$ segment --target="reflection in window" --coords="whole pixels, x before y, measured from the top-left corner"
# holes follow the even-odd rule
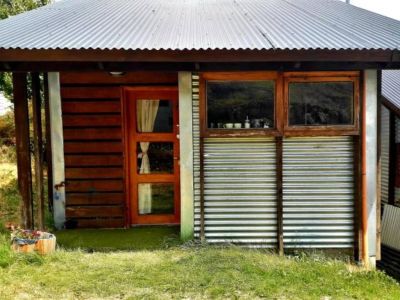
[[[289,125],[306,125],[310,126],[327,125],[351,125],[354,123],[353,116],[353,106],[354,91],[353,82],[300,82],[295,83],[289,83]]]
[[[207,83],[207,118],[208,128],[230,129],[270,128],[274,127],[274,81],[211,81]]]
[[[138,174],[173,174],[173,142],[137,142],[137,170]],[[142,151],[145,150],[146,152]]]
[[[174,185],[171,183],[142,183],[138,184],[139,214],[142,215],[167,214],[174,214]]]

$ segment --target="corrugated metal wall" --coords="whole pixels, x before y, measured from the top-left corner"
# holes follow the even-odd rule
[[[382,203],[388,203],[389,195],[389,154],[390,144],[389,140],[390,132],[390,111],[386,107],[382,105],[381,110],[381,199]]]
[[[204,140],[204,192],[205,214],[205,236],[207,241],[211,243],[227,242],[247,244],[262,247],[276,247],[277,239],[276,158],[276,148],[274,139],[227,138],[221,139],[212,138]],[[194,213],[199,214],[199,208]]]
[[[350,248],[354,246],[354,158],[352,137],[297,137],[295,138],[285,138],[283,144],[283,181],[284,212],[283,219],[285,248]],[[208,242],[233,242],[258,247],[277,247],[277,232],[276,159],[276,147],[274,138],[209,138],[204,140],[204,182],[205,214],[205,237]],[[200,238],[200,132],[199,99],[199,76],[195,73],[192,77],[193,86],[194,166],[195,212],[195,237]]]
[[[194,234],[195,238],[200,238],[200,215],[199,211],[200,207],[200,196],[201,192],[200,181],[200,124],[199,101],[199,74],[192,74],[192,89],[193,125],[193,149],[194,177],[194,207],[195,211],[194,218]]]
[[[284,241],[285,248],[348,248],[353,247],[354,239],[354,184],[353,149],[353,139],[349,137],[295,137],[284,139],[283,146],[283,219]]]
[[[399,232],[400,224],[400,207],[396,207],[391,205],[384,205],[384,211],[382,219],[382,244],[383,244],[399,251],[400,251],[400,230]]]

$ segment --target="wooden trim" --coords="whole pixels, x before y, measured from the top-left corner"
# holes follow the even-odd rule
[[[283,227],[283,144],[282,137],[276,137],[276,172],[277,206],[277,223],[278,251],[279,255],[284,255]]]
[[[31,160],[29,146],[29,117],[28,110],[27,87],[27,73],[13,73],[14,110],[15,122],[16,149],[17,155],[18,177],[18,184],[19,190],[22,200],[22,205],[21,216],[23,228],[28,229],[33,229],[34,224],[33,213],[32,184]]]
[[[302,73],[305,77],[287,77],[284,81],[284,132],[285,136],[298,136],[321,135],[355,135],[359,134],[359,100],[360,94],[359,90],[360,82],[359,77],[345,76],[336,76],[336,72],[324,72],[325,76],[306,76],[307,73]],[[289,84],[293,82],[353,82],[354,89],[353,116],[354,125],[338,125],[318,126],[296,125],[289,125],[289,111],[290,107],[289,100]],[[332,75],[329,78],[328,74]]]
[[[284,75],[285,78],[304,78],[306,79],[312,77],[327,77],[329,78],[333,76],[338,77],[352,77],[359,78],[360,76],[360,72],[358,71],[312,71],[308,72],[301,71],[297,72],[285,72]]]
[[[123,131],[124,143],[125,170],[126,202],[130,212],[129,220],[131,224],[180,224],[180,181],[179,152],[178,127],[174,125],[179,123],[178,96],[178,91],[177,87],[161,86],[159,87],[124,87],[122,90]],[[136,100],[140,98],[161,99],[170,100],[173,104],[173,133],[139,133],[136,129]],[[132,152],[136,159],[136,151],[137,143],[141,141],[154,142],[171,142],[174,146],[174,170],[173,174],[136,174],[137,166],[137,160],[132,158]],[[137,185],[141,183],[170,183],[174,185],[174,204],[175,210],[173,215],[138,215],[138,204]]]
[[[52,164],[53,168],[53,184],[52,188],[54,197],[53,206],[53,210],[54,222],[57,229],[61,229],[64,227],[66,219],[65,218],[65,181],[64,150],[64,140],[63,135],[62,112],[62,105],[60,89],[59,73],[54,72],[48,74],[49,100],[51,131]]]
[[[277,49],[263,50],[152,50],[128,50],[72,49],[31,50],[23,49],[0,49],[0,61],[5,62],[100,62],[136,62],[140,63],[147,62],[234,62],[323,62],[331,61],[336,62],[399,62],[397,50],[328,50],[324,49],[306,50],[281,50]]]
[[[376,201],[376,256],[376,260],[381,260],[381,202],[382,204],[381,197],[381,191],[382,193],[381,184],[382,179],[381,176],[381,129],[382,125],[381,123],[382,106],[379,100],[381,95],[382,71],[378,71],[377,86],[377,97],[378,95],[377,104],[377,167],[377,178]]]
[[[361,141],[360,136],[353,136],[354,157],[354,161],[353,165],[354,171],[354,228],[354,243],[355,241],[354,250],[354,257],[356,261],[360,261],[362,257],[362,250],[361,213],[362,209],[361,204],[362,204],[361,197],[361,181],[360,183],[361,175]]]

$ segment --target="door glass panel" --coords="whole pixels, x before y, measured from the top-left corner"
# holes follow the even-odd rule
[[[172,105],[172,101],[168,100],[161,100],[151,99],[147,100],[143,99],[141,100],[137,100],[136,111],[137,109],[137,132],[142,133],[149,133],[153,132],[158,133],[162,133],[173,132],[173,120]]]
[[[137,142],[137,174],[172,174],[174,171],[173,164],[174,166],[173,151],[173,142]]]
[[[138,200],[139,215],[146,215],[169,214],[174,214],[174,185],[171,183],[142,183],[138,185]]]

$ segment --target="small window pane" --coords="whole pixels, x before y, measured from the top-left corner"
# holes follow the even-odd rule
[[[173,143],[169,142],[137,142],[137,170],[138,174],[166,174],[164,173],[173,174]]]
[[[174,212],[174,185],[167,183],[142,183],[138,185],[138,194],[139,214],[142,215],[171,214],[175,213]]]
[[[207,83],[207,116],[208,128],[231,129],[271,128],[274,127],[274,81],[212,81]]]
[[[137,132],[143,133],[158,132],[158,133],[173,132],[173,122],[172,101],[166,100],[158,100],[150,99],[148,100],[138,100],[136,105],[137,113]]]
[[[306,82],[302,83],[289,83],[289,125],[325,126],[326,125],[350,125],[354,124],[353,115],[354,88],[352,82]]]

